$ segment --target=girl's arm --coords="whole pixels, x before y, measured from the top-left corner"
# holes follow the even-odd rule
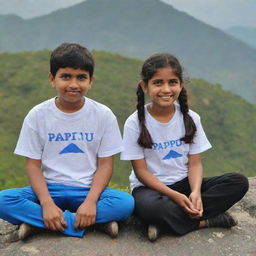
[[[98,201],[99,197],[102,192],[108,185],[112,175],[113,167],[113,156],[109,156],[111,157],[101,157],[103,158],[98,157],[98,164],[97,162],[98,167],[94,175],[93,181],[89,192],[86,198],[82,204],[81,204],[76,213],[76,219],[75,228],[83,229],[84,228],[88,226],[90,226],[94,224],[96,220],[96,205]]]
[[[165,195],[169,197],[182,207],[182,209],[190,215],[194,215],[199,213],[193,206],[192,202],[183,194],[171,189],[160,181],[160,180],[147,170],[147,167],[145,159],[141,159],[137,160],[132,160],[132,165],[134,170],[137,177],[144,185]]]
[[[203,211],[203,207],[201,197],[201,187],[203,176],[203,169],[201,159],[201,155],[199,154],[192,154],[194,155],[189,155],[188,170],[188,177],[191,190],[191,194],[190,194],[189,198],[195,208],[199,211],[199,215],[192,217],[197,218],[202,217]]]
[[[41,160],[26,158],[26,168],[29,181],[33,189],[39,200],[41,207],[42,205],[43,213],[44,223],[46,227],[52,230],[57,231],[57,230],[63,232],[67,224],[64,220],[63,214],[62,210],[58,207],[57,207],[49,193],[45,180],[41,170]]]

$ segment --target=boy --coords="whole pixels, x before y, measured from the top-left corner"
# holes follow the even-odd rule
[[[87,227],[97,223],[107,223],[105,229],[111,237],[116,237],[118,233],[118,227],[116,221],[127,218],[132,212],[134,207],[134,200],[128,193],[106,188],[111,178],[113,165],[113,155],[120,152],[122,148],[121,136],[115,116],[110,109],[103,105],[85,97],[92,84],[93,79],[94,63],[92,55],[86,48],[77,44],[63,43],[51,53],[49,81],[57,92],[57,96],[36,106],[29,112],[24,121],[16,148],[15,153],[26,157],[26,170],[31,187],[16,189],[11,189],[0,192],[0,218],[17,225],[22,224],[18,232],[19,239],[23,239],[29,235],[33,229],[32,226],[62,232],[69,236],[82,237]]]

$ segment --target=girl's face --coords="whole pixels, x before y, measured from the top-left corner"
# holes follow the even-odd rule
[[[168,108],[173,105],[175,101],[178,97],[183,86],[180,80],[174,73],[171,67],[166,67],[162,68],[159,68],[155,74],[153,76],[148,82],[146,85],[143,81],[142,84],[143,92],[148,94],[152,101],[152,105],[153,107],[162,108]]]

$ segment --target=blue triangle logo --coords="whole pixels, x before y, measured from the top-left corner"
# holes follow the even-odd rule
[[[163,158],[163,160],[167,160],[173,158],[178,158],[183,156],[183,155],[173,150],[169,150],[171,151]]]
[[[70,144],[63,149],[59,154],[74,153],[85,153],[85,152],[81,150],[78,146],[73,143]]]

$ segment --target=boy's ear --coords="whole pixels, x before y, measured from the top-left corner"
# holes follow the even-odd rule
[[[55,86],[54,83],[54,77],[50,71],[48,75],[49,81],[54,89]]]
[[[142,89],[144,93],[148,93],[148,87],[146,83],[142,80],[140,80],[138,84]]]
[[[89,88],[87,89],[91,89],[92,84],[94,80],[94,76],[92,76],[90,77],[90,81]]]
[[[95,78],[93,75],[90,77],[90,84],[91,86]]]

